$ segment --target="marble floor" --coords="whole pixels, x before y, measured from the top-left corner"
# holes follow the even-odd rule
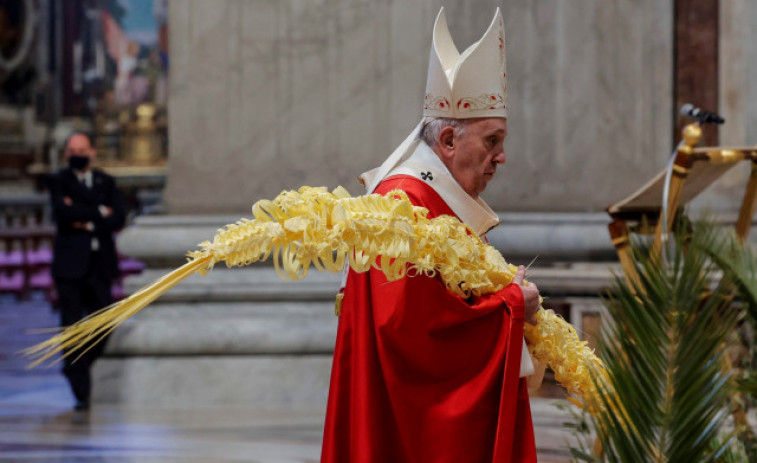
[[[323,420],[323,410],[289,410],[205,409],[185,410],[127,407],[95,403],[89,412],[76,412],[71,409],[73,403],[66,383],[56,368],[25,370],[26,360],[17,355],[18,350],[43,338],[45,334],[29,334],[30,329],[54,326],[56,317],[42,297],[34,294],[30,300],[18,302],[12,297],[0,295],[0,462],[45,463],[80,463],[257,462],[274,463],[319,462]],[[566,412],[557,408],[553,398],[534,398],[532,406],[540,462],[569,462],[568,441],[572,438],[562,423],[567,419]]]

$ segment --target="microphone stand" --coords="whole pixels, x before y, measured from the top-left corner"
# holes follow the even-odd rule
[[[661,211],[661,215],[660,219],[662,223],[661,228],[660,243],[661,241],[661,254],[662,264],[664,268],[668,269],[669,249],[670,251],[668,240],[668,209],[669,193],[672,174],[678,151],[684,146],[685,140],[682,139],[673,151],[668,163],[665,177],[663,185],[663,189]],[[699,127],[699,121],[694,124]]]
[[[669,160],[664,181],[661,209],[660,251],[663,267],[668,269],[668,262],[670,249],[669,242],[668,204],[669,202],[671,178],[678,153],[684,146],[688,146],[693,147],[699,139],[699,135],[687,142],[687,130],[695,129],[695,132],[701,134],[701,124],[714,124],[718,125],[726,122],[723,118],[713,112],[700,110],[689,103],[681,107],[681,115],[694,118],[697,121],[684,127],[682,140],[678,144],[674,150]],[[691,110],[696,110],[696,113],[692,114]]]

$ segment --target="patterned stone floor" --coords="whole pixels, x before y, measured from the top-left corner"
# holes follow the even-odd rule
[[[229,409],[175,410],[145,409],[95,404],[89,412],[71,411],[72,399],[58,368],[25,370],[25,360],[17,355],[18,350],[44,338],[45,334],[28,334],[30,329],[54,326],[57,318],[40,295],[33,295],[31,300],[19,302],[12,297],[0,295],[0,462],[51,463],[92,463],[245,462],[278,463],[315,462],[319,460],[323,421],[323,410],[280,410],[268,411]],[[555,399],[538,398],[531,400],[540,462],[565,462],[569,460],[567,440],[571,437],[562,423],[566,420],[566,413],[554,405]]]

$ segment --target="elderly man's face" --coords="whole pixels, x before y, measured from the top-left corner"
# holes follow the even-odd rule
[[[503,143],[507,133],[507,121],[503,118],[476,118],[464,126],[463,133],[459,136],[455,135],[451,127],[447,127],[441,131],[438,149],[441,158],[455,179],[471,197],[476,198],[484,191],[488,183],[493,177],[499,164],[503,164],[506,160]]]

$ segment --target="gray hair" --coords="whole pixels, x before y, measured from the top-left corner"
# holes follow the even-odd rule
[[[448,126],[453,128],[455,136],[462,136],[466,127],[471,120],[472,119],[461,119],[425,116],[422,121],[423,125],[419,134],[419,138],[432,148],[436,147],[438,143],[441,131]]]

